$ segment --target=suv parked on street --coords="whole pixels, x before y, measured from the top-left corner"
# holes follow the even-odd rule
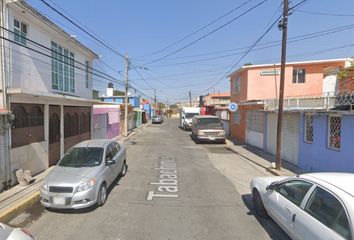
[[[191,128],[192,130],[192,135],[193,139],[197,142],[202,141],[214,141],[225,142],[225,131],[221,122],[219,118],[215,116],[209,115],[201,115],[197,116],[194,116],[193,119]]]

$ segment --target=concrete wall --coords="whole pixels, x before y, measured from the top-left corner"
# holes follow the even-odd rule
[[[42,141],[44,142],[39,142],[11,149],[11,168],[12,182],[13,184],[17,182],[16,178],[15,171],[21,168],[21,169],[26,170],[30,170],[33,175],[37,174],[43,171],[48,168],[48,141]]]
[[[328,114],[316,114],[314,117],[313,127],[314,126],[314,139],[313,143],[306,143],[304,140],[304,118],[302,114],[300,123],[301,128],[299,140],[300,145],[299,160],[299,166],[308,171],[329,171],[350,172],[354,173],[354,149],[353,145],[354,141],[354,115],[342,115],[341,138],[341,146],[340,150],[336,150],[328,148]]]

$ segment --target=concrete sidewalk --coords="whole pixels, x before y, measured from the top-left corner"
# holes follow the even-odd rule
[[[39,189],[44,179],[53,168],[52,167],[33,177],[34,181],[30,185],[24,186],[17,185],[6,191],[0,193],[0,222],[6,222],[10,220],[20,213],[28,209],[34,205],[39,202],[40,194]],[[121,136],[111,139],[121,143],[127,141],[131,137],[139,133],[151,124],[151,121],[129,132],[127,137]]]
[[[277,170],[271,167],[271,163],[275,161],[275,156],[265,152],[261,149],[247,144],[242,144],[228,140],[227,139],[227,144],[226,148],[241,156],[247,160],[252,162],[264,168],[268,171],[275,175],[280,176],[288,176],[300,174],[305,173],[303,170],[292,164],[284,160],[282,162],[282,170]]]

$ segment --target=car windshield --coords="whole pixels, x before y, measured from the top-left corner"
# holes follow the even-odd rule
[[[197,120],[199,126],[200,125],[220,125],[220,123],[219,119],[215,118],[201,118]]]
[[[92,167],[100,165],[102,161],[103,149],[104,148],[94,147],[85,147],[87,148],[81,147],[83,148],[73,148],[68,151],[61,160],[58,165],[60,166],[67,167]]]
[[[189,118],[187,119],[192,118],[195,116],[199,115],[199,113],[185,113],[185,118]]]

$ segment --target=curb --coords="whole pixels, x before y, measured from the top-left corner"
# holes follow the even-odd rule
[[[36,191],[18,201],[14,204],[0,213],[0,222],[6,222],[12,219],[17,215],[18,215],[33,206],[38,202],[39,202],[40,197],[40,193],[39,190],[36,190]]]
[[[264,165],[260,164],[257,162],[241,154],[232,148],[232,147],[230,146],[234,144],[229,140],[226,140],[226,144],[228,145],[224,147],[231,151],[237,154],[247,160],[252,162],[257,165],[263,168],[269,172],[276,176],[282,176],[278,171],[270,167],[265,167]]]

